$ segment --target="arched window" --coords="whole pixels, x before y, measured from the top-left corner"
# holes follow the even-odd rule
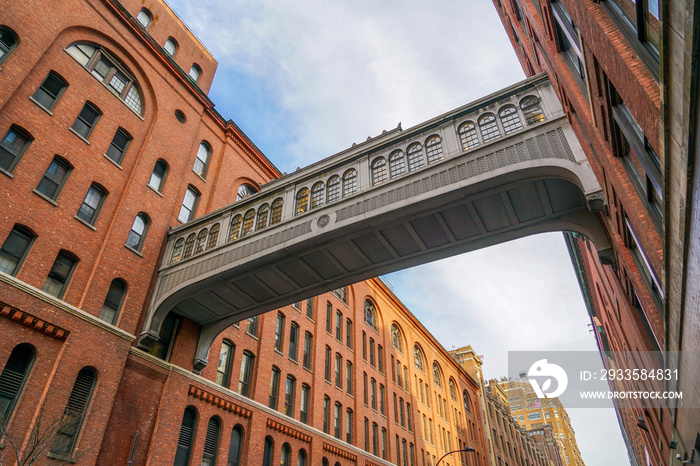
[[[178,49],[178,44],[176,40],[172,37],[169,37],[165,43],[164,45],[164,49],[168,55],[172,56],[170,57],[175,57],[176,54]]]
[[[108,87],[130,108],[139,115],[143,114],[142,98],[135,79],[128,69],[121,63],[107,50],[95,44],[85,43],[74,43],[65,50],[79,63],[90,71],[93,76]]]
[[[298,453],[297,460],[297,466],[306,466],[307,464],[307,455],[305,450],[304,449],[300,449]]]
[[[206,434],[202,459],[201,466],[211,466],[216,464],[216,456],[218,448],[221,422],[217,416],[212,416],[209,421]]]
[[[237,213],[232,219],[230,225],[229,237],[229,241],[235,240],[239,238],[240,234],[240,229],[242,222],[242,215]]]
[[[277,198],[272,204],[271,210],[270,225],[278,224],[281,220],[282,214],[283,202],[282,198]]]
[[[14,347],[0,376],[0,425],[6,426],[19,398],[25,383],[28,377],[35,359],[35,350],[31,345],[22,343]]]
[[[383,182],[387,179],[387,174],[386,159],[383,157],[377,157],[372,163],[371,170],[371,174],[372,184],[375,185],[381,184]]]
[[[403,175],[405,172],[405,163],[403,151],[399,150],[391,154],[389,158],[389,166],[390,178],[394,178]]]
[[[96,381],[97,375],[96,371],[90,367],[84,367],[78,374],[74,384],[59,426],[53,440],[52,446],[49,452],[59,455],[70,455],[73,451],[80,433],[87,409],[91,399]]]
[[[184,113],[180,110],[176,110],[174,113],[175,116],[178,121],[179,122],[184,124],[185,123],[187,119]]]
[[[502,108],[499,112],[499,116],[506,135],[514,132],[522,128],[522,123],[518,114],[516,107],[512,105],[509,105]]]
[[[211,227],[207,244],[207,250],[212,248],[216,246],[220,229],[220,225],[221,224],[217,223]]]
[[[357,172],[355,169],[347,170],[343,176],[343,197],[354,195],[356,193],[357,185]]]
[[[273,466],[274,448],[274,441],[272,437],[266,435],[264,443],[263,462],[263,466]]]
[[[180,430],[174,464],[174,466],[185,466],[189,465],[190,456],[197,420],[197,413],[194,407],[190,406],[185,408]]]
[[[47,110],[51,111],[59,98],[67,86],[67,83],[59,75],[54,72],[50,72],[39,87],[32,96],[33,100]],[[110,156],[110,149],[109,147],[106,155]],[[117,164],[121,160],[115,160]]]
[[[104,321],[110,324],[115,324],[120,310],[123,303],[127,288],[126,284],[123,279],[117,278],[112,281],[107,293],[99,318]]]
[[[466,412],[471,413],[471,407],[470,398],[467,391],[465,389],[463,392],[463,399],[464,407]]]
[[[456,388],[454,379],[450,378],[449,381],[449,389],[452,400],[457,401],[457,399]]]
[[[391,329],[391,336],[392,346],[400,352],[403,353],[403,349],[401,332],[396,324],[392,324]]]
[[[239,378],[238,393],[245,396],[249,396],[250,392],[251,379],[253,370],[253,366],[255,357],[252,353],[248,351],[244,351],[241,363],[241,368]]]
[[[126,242],[126,245],[137,251],[141,251],[143,246],[150,222],[147,215],[143,213],[140,213],[136,215]]]
[[[413,171],[422,167],[424,163],[422,151],[422,147],[419,143],[415,143],[409,147],[407,151],[408,157],[408,168],[409,172]]]
[[[136,18],[137,22],[138,22],[147,30],[149,27],[152,21],[153,17],[149,10],[148,10],[144,8],[139,11],[139,12]]]
[[[194,232],[187,237],[182,258],[185,259],[189,258],[192,254],[194,247],[196,236]]]
[[[0,26],[0,64],[2,64],[9,55],[16,47],[18,43],[18,39],[15,33],[8,28]]]
[[[426,144],[426,148],[427,154],[428,164],[431,164],[440,160],[444,159],[442,145],[440,136],[435,135],[427,139]]]
[[[324,201],[324,192],[325,188],[323,182],[318,182],[312,187],[311,204],[311,209],[313,209],[322,206]]]
[[[254,187],[249,184],[245,183],[244,183],[239,186],[239,187],[237,191],[236,201],[240,200],[257,192],[257,191]]]
[[[211,149],[208,143],[202,141],[199,146],[193,168],[194,172],[203,178],[205,178],[208,164],[210,157],[211,153]]]
[[[371,327],[376,330],[378,328],[376,311],[373,303],[369,300],[365,300],[364,309],[364,318],[366,323]]]
[[[255,210],[250,208],[245,214],[243,218],[243,225],[242,229],[241,236],[245,236],[253,230],[253,226],[255,218]]]
[[[220,385],[228,388],[230,384],[230,372],[234,351],[234,347],[233,343],[225,339],[222,343],[220,351],[220,355],[217,369],[216,382]]]
[[[340,178],[338,175],[334,175],[328,180],[327,185],[327,202],[330,203],[335,201],[340,198]]]
[[[479,125],[481,134],[484,142],[488,142],[501,136],[495,116],[492,114],[486,114],[479,119]]]
[[[414,345],[414,359],[415,367],[424,372],[424,357],[422,351],[418,345]]]
[[[168,170],[167,165],[161,158],[156,163],[148,183],[148,185],[152,188],[157,192],[161,193],[167,174]]]
[[[257,214],[256,231],[264,229],[267,226],[270,209],[268,204],[264,204],[259,207]]]
[[[206,245],[206,241],[208,233],[208,229],[204,228],[204,229],[200,230],[197,236],[196,243],[194,251],[194,254],[198,254],[204,251],[204,249]]]
[[[289,444],[288,443],[284,443],[281,450],[280,465],[281,466],[291,466],[291,448]]]
[[[441,388],[442,388],[442,374],[437,362],[433,362],[433,376],[435,385]]]
[[[0,251],[0,271],[14,276],[17,274],[36,236],[31,230],[21,225],[15,225],[5,240]]]
[[[531,125],[546,120],[542,110],[539,99],[534,96],[527,96],[520,102],[520,107],[526,119],[527,125]]]
[[[475,125],[472,121],[468,121],[460,125],[458,132],[463,150],[468,150],[475,147],[479,145],[479,142]]]
[[[186,191],[178,218],[179,222],[186,223],[194,218],[197,205],[199,198],[199,193],[193,186],[189,186]]]
[[[42,290],[58,298],[62,297],[68,286],[69,281],[74,270],[79,260],[75,255],[65,250],[61,250],[57,256],[44,284]]]
[[[172,254],[171,259],[171,263],[175,263],[179,261],[181,258],[183,247],[185,242],[184,238],[179,238],[175,243]]]
[[[0,142],[0,169],[10,173],[12,172],[26,150],[33,139],[25,130],[13,125],[9,129]]]
[[[295,215],[303,214],[308,211],[308,203],[309,193],[308,188],[303,188],[298,191],[296,198],[296,202]]]
[[[202,73],[201,67],[195,63],[191,66],[191,68],[188,74],[190,78],[195,82],[193,83],[198,83]]]
[[[239,466],[240,462],[242,440],[243,438],[243,430],[242,426],[238,423],[232,430],[230,442],[229,447],[229,451],[228,455],[227,466]]]

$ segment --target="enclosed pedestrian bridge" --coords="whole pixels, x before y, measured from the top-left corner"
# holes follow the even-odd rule
[[[589,237],[601,251],[610,247],[595,212],[602,210],[605,199],[547,78],[542,74],[406,130],[398,127],[265,185],[259,192],[170,231],[139,345],[146,348],[156,340],[165,317],[172,311],[202,325],[194,367],[197,372],[206,365],[210,343],[225,328],[235,322],[357,281],[540,232],[553,231],[574,231]]]

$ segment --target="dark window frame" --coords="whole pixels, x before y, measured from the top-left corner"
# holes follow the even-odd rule
[[[43,81],[31,97],[31,100],[41,107],[49,112],[51,112],[67,87],[68,87],[67,81],[59,74],[52,70]],[[56,90],[51,89],[50,84],[50,79],[61,87]]]
[[[10,256],[9,257],[15,260],[15,264],[11,272],[6,271],[4,272],[16,277],[23,264],[37,236],[32,230],[20,224],[15,224],[3,243],[2,247],[0,249],[0,254],[4,257]],[[13,244],[8,242],[12,234],[21,235],[20,240],[25,240],[26,245],[20,255],[12,255],[10,251],[6,250]],[[13,238],[13,242],[17,240]]]
[[[0,142],[0,170],[7,174],[11,175],[19,162],[34,139],[25,129],[13,124],[7,131]],[[10,149],[6,143],[11,133],[14,135],[13,140],[10,144],[13,144],[15,138],[20,137],[25,141],[15,150]],[[9,163],[4,163],[6,159]]]

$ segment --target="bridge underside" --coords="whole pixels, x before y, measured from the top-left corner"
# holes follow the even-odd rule
[[[516,181],[513,174],[509,174],[396,208],[379,215],[364,216],[361,203],[334,212],[335,219],[320,217],[313,224],[314,241],[298,243],[244,262],[228,272],[215,274],[179,291],[170,310],[203,325],[194,369],[199,372],[207,364],[208,350],[213,340],[222,330],[236,322],[361,280],[537,233],[552,231],[576,231],[592,239],[601,250],[609,247],[596,214],[589,210],[586,197],[576,183],[562,177],[543,176],[538,169],[519,170]],[[333,222],[348,222],[348,226],[323,233],[323,224]],[[169,303],[163,302],[161,308],[166,309]],[[161,320],[168,312],[161,312]]]

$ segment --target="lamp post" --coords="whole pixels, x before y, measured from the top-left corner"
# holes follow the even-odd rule
[[[445,457],[453,453],[460,452],[473,452],[476,450],[473,448],[468,446],[462,449],[451,451],[442,456],[434,466],[438,466]]]

